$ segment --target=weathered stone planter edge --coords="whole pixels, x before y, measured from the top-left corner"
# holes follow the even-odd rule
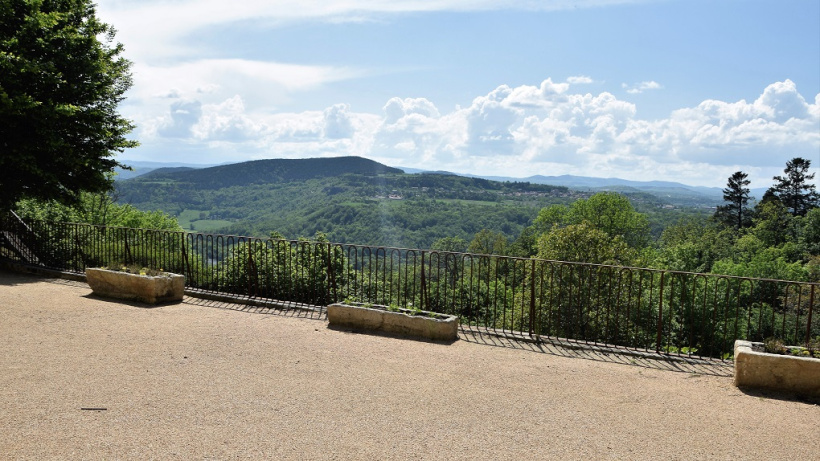
[[[355,328],[364,330],[388,333],[411,338],[417,338],[438,341],[455,341],[458,337],[459,320],[457,316],[420,311],[420,315],[416,315],[413,311],[406,309],[391,311],[384,306],[370,306],[340,303],[328,305],[327,312],[327,317],[330,326]]]
[[[156,276],[151,276],[98,268],[86,268],[86,281],[96,295],[119,299],[137,301],[148,304],[155,304],[181,302],[183,298],[185,277],[179,274],[167,273]]]
[[[761,344],[743,340],[736,340],[734,350],[734,365],[735,370],[734,383],[737,387],[756,389],[767,389],[814,397],[820,397],[820,359],[814,358],[774,354],[754,351],[753,346]]]

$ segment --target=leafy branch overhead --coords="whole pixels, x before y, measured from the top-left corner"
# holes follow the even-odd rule
[[[117,107],[132,84],[130,69],[131,63],[122,57],[123,46],[114,41],[115,31],[113,27],[98,20],[93,2],[89,0],[43,1],[31,0],[8,0],[0,3],[0,98],[0,137],[3,153],[0,157],[0,207],[8,208],[21,198],[53,199],[68,203],[76,202],[81,191],[98,192],[111,188],[111,172],[122,165],[114,159],[115,154],[138,144],[126,137],[135,126],[118,114]]]

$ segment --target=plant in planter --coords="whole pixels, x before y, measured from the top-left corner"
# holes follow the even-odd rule
[[[769,339],[760,343],[739,340],[735,341],[735,353],[734,357],[735,371],[734,384],[739,387],[762,388],[777,390],[815,397],[820,397],[820,356],[817,339],[810,341],[808,347],[787,346],[777,339]]]
[[[140,267],[121,265],[117,264],[109,267],[93,268],[86,268],[86,279],[93,292],[99,296],[138,301],[149,304],[154,304],[181,301],[183,297],[185,277],[183,275]]]
[[[330,325],[390,333],[408,337],[445,341],[451,341],[457,339],[458,324],[458,317],[451,315],[441,314],[422,310],[411,305],[407,307],[400,307],[394,304],[388,305],[379,305],[356,302],[347,298],[344,302],[328,305],[327,315]]]
[[[806,347],[786,346],[779,338],[769,338],[763,341],[762,346],[754,347],[755,350],[761,351],[771,354],[796,356],[797,357],[807,357],[820,358],[820,337],[809,341]]]

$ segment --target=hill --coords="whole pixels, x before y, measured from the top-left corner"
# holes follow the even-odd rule
[[[174,162],[156,162],[122,159],[121,162],[131,168],[131,170],[127,170],[119,168],[115,169],[118,180],[125,180],[140,176],[162,168],[179,168],[181,167],[194,169],[195,168],[204,168],[216,165],[202,164],[194,164]]]
[[[626,194],[640,192],[652,195],[672,205],[688,207],[713,207],[723,202],[722,189],[717,187],[711,187],[691,186],[680,183],[667,181],[635,181],[616,178],[608,178],[577,176],[570,175],[552,176],[535,175],[524,178],[514,178],[494,176],[489,176],[485,178],[500,181],[508,181],[512,180],[525,181],[537,184],[547,184],[563,186],[577,190],[594,192],[603,191],[611,191]]]
[[[194,184],[201,188],[210,189],[296,181],[350,174],[369,176],[392,173],[399,174],[404,173],[396,168],[389,167],[374,161],[359,157],[338,157],[334,158],[288,159],[276,159],[260,160],[196,169],[161,168],[142,176],[142,180],[169,180]]]
[[[567,203],[580,197],[566,187],[516,182],[502,182],[445,174],[406,174],[400,170],[358,157],[295,160],[263,160],[198,169],[165,168],[128,180],[115,182],[120,201],[145,210],[161,209],[177,217],[184,228],[194,231],[227,233],[265,237],[275,230],[288,237],[313,236],[317,231],[326,232],[331,240],[340,242],[412,247],[429,247],[439,237],[459,237],[469,241],[475,233],[486,228],[514,238],[531,222],[541,207],[554,203]]]
[[[436,172],[410,174],[358,156],[299,160],[263,160],[195,169],[185,168],[163,168],[129,180],[119,180],[115,183],[121,203],[129,203],[143,210],[162,210],[178,218],[183,228],[191,231],[265,237],[276,231],[288,238],[311,237],[317,232],[324,232],[334,242],[420,248],[429,248],[439,238],[456,237],[469,241],[483,229],[504,234],[510,241],[516,239],[525,227],[531,224],[541,208],[554,204],[566,204],[593,194],[596,190],[578,191],[562,186],[519,181],[501,181]],[[619,191],[628,197],[636,209],[648,215],[653,235],[658,236],[665,225],[688,213],[710,213],[710,210],[676,209],[669,200],[623,185]]]

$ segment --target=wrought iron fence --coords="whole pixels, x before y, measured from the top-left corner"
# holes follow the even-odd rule
[[[791,344],[800,344],[820,336],[820,283],[772,280],[498,256],[329,243],[312,241],[264,239],[236,236],[42,222],[23,223],[8,215],[2,220],[2,234],[7,241],[17,238],[25,250],[5,252],[7,257],[54,269],[83,273],[85,267],[133,264],[185,274],[187,287],[191,290],[281,301],[298,306],[322,306],[345,299],[387,305],[412,305],[427,310],[458,315],[464,325],[541,340],[552,338],[684,355],[724,359],[731,355],[734,339],[760,340],[774,335]]]

